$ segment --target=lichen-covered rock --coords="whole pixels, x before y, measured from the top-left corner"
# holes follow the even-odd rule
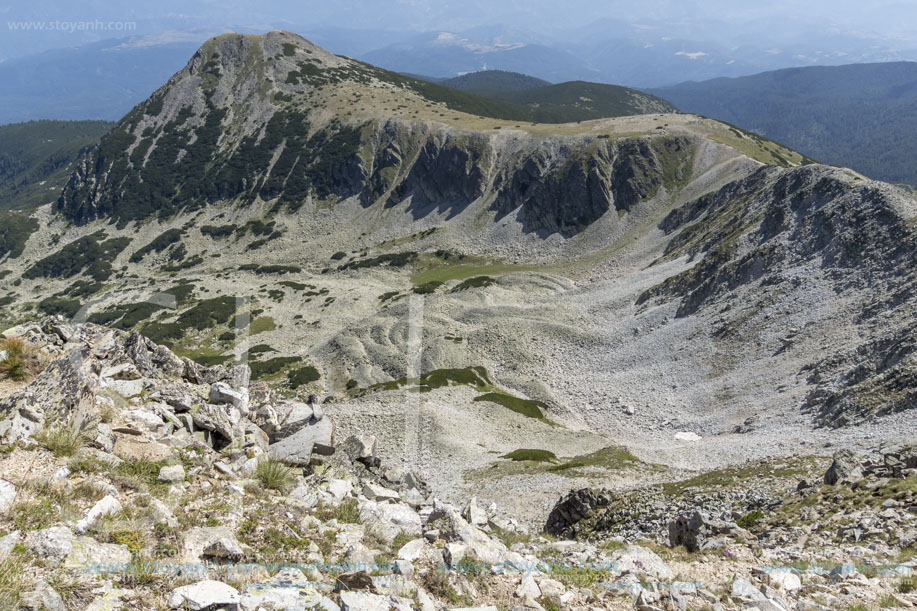
[[[548,516],[545,529],[549,533],[560,536],[566,535],[579,522],[591,516],[595,509],[610,504],[610,493],[604,490],[600,491],[585,488],[572,491],[558,501]]]

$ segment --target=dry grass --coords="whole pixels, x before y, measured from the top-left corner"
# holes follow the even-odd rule
[[[39,433],[34,438],[44,447],[52,452],[58,457],[68,457],[73,456],[84,447],[87,441],[87,435],[82,424],[72,420],[66,423],[60,422],[48,425]]]
[[[10,338],[0,341],[0,352],[5,352],[6,356],[0,362],[0,373],[13,380],[20,381],[34,378],[44,367],[36,349],[30,346],[21,338]]]
[[[18,608],[20,593],[25,587],[26,564],[24,559],[25,553],[21,550],[14,548],[10,554],[0,560],[0,608],[7,609],[14,609]]]

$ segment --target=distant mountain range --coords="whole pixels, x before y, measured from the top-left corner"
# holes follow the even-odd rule
[[[830,31],[811,23],[781,24],[758,18],[738,25],[715,19],[710,23],[680,16],[686,8],[672,4],[663,17],[600,18],[583,26],[560,26],[552,31],[493,19],[488,26],[469,26],[453,19],[455,29],[414,29],[407,23],[394,29],[383,20],[371,28],[353,21],[347,28],[329,26],[315,13],[304,26],[284,21],[284,29],[296,31],[332,51],[394,71],[447,79],[471,72],[496,70],[523,73],[548,82],[585,81],[644,88],[667,86],[689,80],[742,76],[797,65],[829,65],[917,59],[917,43],[906,36],[897,38]],[[34,54],[21,49],[34,49],[34,36],[18,30],[0,44],[0,124],[39,119],[117,119],[183,65],[183,60],[211,35],[225,30],[223,25],[183,29],[175,22],[147,22],[131,37],[85,43],[83,37],[68,38],[71,45]],[[779,30],[783,36],[776,40],[773,33]],[[335,12],[331,6],[321,12]]]
[[[672,102],[682,111],[700,114],[738,125],[784,144],[822,162],[852,168],[872,178],[898,183],[917,185],[917,106],[917,62],[896,62],[828,67],[793,68],[733,79],[724,78],[701,82],[690,82],[649,91]]]
[[[116,120],[149,95],[187,62],[187,58],[198,48],[199,42],[157,42],[148,40],[124,38],[75,47],[58,49],[0,63],[0,124],[46,119],[69,120]]]
[[[523,106],[530,109],[534,122],[559,123],[638,114],[675,112],[675,107],[663,99],[625,87],[580,81],[573,81],[556,84],[516,72],[491,70],[471,73],[448,79],[423,78],[453,88],[497,101]]]

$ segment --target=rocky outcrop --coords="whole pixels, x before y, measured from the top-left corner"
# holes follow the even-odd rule
[[[569,536],[575,533],[575,527],[581,521],[590,517],[596,509],[607,506],[611,499],[609,491],[595,491],[587,488],[572,491],[558,501],[548,516],[544,531],[559,536]]]

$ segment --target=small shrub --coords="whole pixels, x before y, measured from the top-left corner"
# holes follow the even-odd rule
[[[515,461],[557,462],[557,458],[555,454],[549,451],[537,449],[519,449],[502,456],[503,458]]]
[[[360,517],[359,506],[356,499],[348,498],[343,501],[337,506],[321,506],[317,512],[318,517],[323,521],[328,521],[335,518],[339,523],[350,524],[359,524],[363,522]]]
[[[312,366],[307,366],[288,372],[287,376],[290,387],[294,390],[300,387],[319,380],[321,377],[317,369]]]
[[[431,281],[416,287],[412,290],[416,294],[426,295],[435,293],[436,289],[443,285],[443,282],[437,281]]]
[[[763,512],[759,510],[754,510],[743,515],[737,522],[738,526],[747,530],[753,529],[765,517]]]
[[[486,276],[476,276],[465,280],[455,287],[452,292],[458,292],[474,288],[481,288],[489,286],[495,283],[495,281],[492,277]]]
[[[255,477],[261,484],[264,488],[274,490],[285,493],[293,486],[294,480],[290,467],[281,461],[268,458],[259,462],[255,471]]]
[[[911,575],[901,579],[897,585],[897,592],[904,594],[908,594],[917,590],[917,575]]]

